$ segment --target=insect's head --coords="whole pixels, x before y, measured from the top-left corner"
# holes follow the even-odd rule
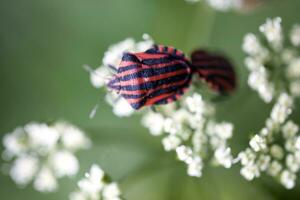
[[[107,86],[108,88],[113,90],[117,92],[118,94],[121,89],[120,80],[118,76],[116,74],[107,84]]]

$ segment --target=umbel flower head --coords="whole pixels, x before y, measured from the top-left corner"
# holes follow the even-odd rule
[[[81,179],[78,183],[78,190],[75,191],[70,194],[69,197],[70,200],[121,200],[121,192],[117,183],[113,182],[110,182],[106,180],[106,176],[104,172],[98,165],[94,164],[93,164],[89,172],[85,174],[85,178]]]
[[[299,52],[297,48],[299,45],[298,41],[300,41],[300,28],[296,24],[290,33],[289,42],[284,43],[284,35],[281,23],[282,19],[278,17],[273,19],[268,19],[259,29],[262,34],[263,35],[259,37],[252,33],[247,34],[244,39],[243,49],[247,56],[244,63],[250,72],[248,79],[248,83],[250,87],[258,92],[260,96],[266,103],[270,103],[275,98],[279,96],[282,92],[286,91],[294,97],[298,97],[300,94],[300,71]]]
[[[267,103],[271,103],[275,101],[269,117],[266,121],[264,126],[259,133],[254,135],[249,142],[249,147],[245,150],[239,153],[238,159],[242,166],[241,173],[248,181],[260,176],[264,172],[273,177],[279,180],[281,184],[290,189],[295,186],[296,179],[296,175],[300,168],[300,142],[299,126],[289,118],[294,108],[294,99],[299,97],[300,86],[299,81],[300,75],[299,71],[300,67],[298,61],[300,57],[298,48],[300,35],[299,26],[295,25],[290,34],[288,43],[284,43],[285,36],[281,25],[282,19],[278,17],[273,19],[267,19],[266,23],[260,26],[259,30],[262,34],[262,37],[258,37],[254,34],[250,33],[246,35],[244,40],[243,49],[249,56],[244,61],[250,72],[248,82],[251,88],[257,91],[260,97]]]
[[[57,179],[64,177],[68,177],[76,175],[79,169],[79,162],[75,155],[78,150],[87,148],[91,145],[90,141],[82,131],[76,127],[66,122],[58,122],[50,126],[44,123],[39,123],[33,122],[21,127],[17,128],[11,133],[5,135],[3,139],[4,148],[3,156],[11,165],[9,173],[14,182],[20,186],[27,186],[32,180],[35,190],[42,192],[50,192],[55,191],[58,187]]]
[[[157,112],[149,111],[145,113],[142,119],[142,124],[147,127],[152,135],[162,137],[162,143],[166,151],[175,151],[178,159],[187,165],[187,171],[188,175],[201,178],[204,165],[204,161],[209,158],[209,152],[213,152],[212,157],[216,164],[223,166],[226,168],[230,168],[233,162],[233,158],[231,154],[231,149],[228,147],[227,140],[232,137],[233,125],[227,122],[217,123],[214,119],[214,107],[210,104],[204,101],[202,97],[199,93],[194,92],[187,96],[177,104],[172,104],[161,107]]]

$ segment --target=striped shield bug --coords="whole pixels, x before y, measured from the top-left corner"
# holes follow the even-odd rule
[[[181,51],[174,48],[161,45],[154,45],[154,47],[144,52],[136,53],[124,53],[120,64],[114,77],[108,82],[107,86],[118,93],[127,100],[130,105],[135,109],[139,109],[145,106],[160,105],[170,103],[179,99],[185,92],[188,89],[192,79],[192,75],[196,73],[205,81],[210,85],[213,90],[220,92],[227,92],[232,90],[235,86],[235,77],[233,69],[230,63],[225,58],[209,54],[204,51],[198,50],[192,53],[191,63]]]

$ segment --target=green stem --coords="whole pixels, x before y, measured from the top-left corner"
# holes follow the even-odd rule
[[[186,49],[190,49],[199,47],[199,45],[203,46],[204,45],[208,45],[211,38],[212,33],[216,16],[216,13],[210,8],[204,4],[199,4],[196,11],[191,23],[190,29],[188,32],[187,36]]]

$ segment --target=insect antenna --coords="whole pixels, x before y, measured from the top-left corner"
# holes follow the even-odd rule
[[[89,114],[89,118],[92,119],[94,118],[99,108],[100,103],[104,102],[104,98],[100,98],[100,100],[96,103],[92,109]]]
[[[90,119],[94,118],[96,114],[99,107],[99,104],[103,102],[104,102],[105,97],[103,98],[101,98],[98,103],[96,103],[92,110],[90,112],[89,117]],[[111,101],[112,104],[116,104],[120,99],[121,98],[123,97],[120,95],[119,94],[119,92],[114,90],[109,91],[112,92],[116,92],[118,95],[118,96],[112,98]]]
[[[102,79],[106,82],[104,83],[107,84],[112,78],[112,76],[107,76],[99,73],[92,68],[88,65],[83,65],[84,70],[85,70],[89,73],[101,78]],[[95,105],[91,111],[90,110],[89,117],[90,119],[94,118],[96,114],[99,107],[99,104],[104,101],[104,98],[101,98],[99,102],[95,104]]]
[[[91,119],[93,119],[94,118],[99,107],[99,103],[97,103],[90,112],[89,117]]]
[[[89,73],[99,77],[103,79],[104,80],[106,81],[104,82],[109,82],[110,79],[111,81],[112,77],[113,76],[109,76],[101,74],[96,71],[88,65],[83,65],[83,69]]]

